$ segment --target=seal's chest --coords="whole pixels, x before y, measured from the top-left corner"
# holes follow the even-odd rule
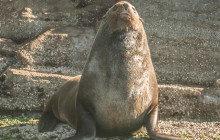
[[[95,113],[96,118],[98,118],[98,124],[113,130],[116,129],[131,128],[134,126],[136,126],[142,123],[144,111],[146,110],[146,108],[138,107],[140,103],[141,105],[142,103],[142,101],[135,101],[140,99],[129,98],[131,97],[125,98],[121,98],[121,97],[120,93],[117,100],[114,96],[107,96],[105,99],[97,101],[98,102],[94,103]]]

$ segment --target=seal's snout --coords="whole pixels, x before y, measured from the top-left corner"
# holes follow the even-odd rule
[[[115,5],[114,10],[119,12],[121,14],[119,14],[121,19],[125,20],[129,20],[131,17],[131,13],[130,9],[131,11],[129,4],[125,3],[121,4]]]
[[[141,24],[143,23],[140,21],[140,15],[139,17],[138,13],[133,5],[128,2],[124,1],[122,1],[117,3],[111,7],[103,18],[103,22],[102,20],[103,25],[108,27],[109,28],[114,28],[114,33],[117,29],[117,31],[121,31],[123,30],[127,31],[131,29],[133,29],[138,30]]]
[[[127,4],[123,4],[124,9],[127,10],[128,10],[128,6],[130,5]]]

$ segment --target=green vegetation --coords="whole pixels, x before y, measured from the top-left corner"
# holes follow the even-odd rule
[[[1,116],[0,119],[0,129],[2,129],[6,127],[15,126],[20,126],[28,124],[36,125],[38,122],[38,118],[29,117],[24,115],[23,113],[22,115],[17,117],[5,116]],[[16,127],[15,127],[11,129],[7,132],[3,134],[5,135],[2,137],[1,136],[1,140],[14,140],[15,138],[18,139],[23,139],[25,138],[24,134],[22,134],[20,133],[18,128]],[[36,137],[34,137],[29,139],[33,140],[38,140],[38,138]]]
[[[32,124],[36,125],[38,122],[38,118],[34,118],[26,116],[23,114],[21,116],[17,117],[4,116],[0,117],[0,128],[2,128],[10,126],[19,125]]]
[[[179,137],[184,138],[189,138],[195,140],[195,137],[186,133],[182,134],[178,134]]]
[[[188,138],[189,135],[185,133],[186,134],[179,135],[183,138]]]
[[[203,135],[201,136],[200,137],[200,138],[204,138],[208,137]]]
[[[37,125],[39,118],[26,116],[23,113],[22,115],[17,117],[5,116],[1,116],[0,119],[0,129],[2,129],[6,127],[15,126],[21,126],[29,124],[33,125]],[[6,133],[4,135],[1,139],[2,140],[14,140],[15,136],[18,139],[23,139],[25,138],[24,134],[19,133],[19,129],[16,127],[14,127],[14,128],[10,130]],[[133,135],[133,138],[130,137],[129,139],[137,138],[141,138],[145,137],[149,138],[149,136],[145,131],[145,133],[141,131],[141,128],[137,133]],[[195,137],[190,135],[186,133],[182,134],[179,134],[177,135],[183,138],[196,139]],[[207,136],[203,135],[198,136],[203,139],[207,139]],[[32,137],[31,140],[38,140],[38,138],[36,137]],[[220,135],[216,137],[215,140],[220,140]]]
[[[149,138],[149,137],[147,133],[144,133],[140,132],[142,133],[138,133],[132,137],[135,138],[141,138],[145,137]]]

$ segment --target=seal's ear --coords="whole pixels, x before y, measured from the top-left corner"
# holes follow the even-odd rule
[[[138,19],[143,23],[144,23],[144,20],[141,18]]]

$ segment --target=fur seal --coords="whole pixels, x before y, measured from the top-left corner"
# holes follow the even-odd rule
[[[88,140],[92,139],[96,136],[105,136],[126,135],[131,134],[139,129],[143,126],[146,127],[148,133],[151,138],[158,140],[176,140],[181,138],[158,133],[156,128],[157,124],[158,108],[158,86],[156,77],[152,63],[146,35],[142,22],[134,6],[125,1],[121,1],[110,8],[109,10],[103,18],[87,61],[83,70],[82,76],[77,76],[71,81],[66,83],[50,100],[47,105],[39,122],[39,131],[42,132],[52,130],[59,121],[62,121],[77,129],[77,132],[75,136],[68,138],[68,140]]]

